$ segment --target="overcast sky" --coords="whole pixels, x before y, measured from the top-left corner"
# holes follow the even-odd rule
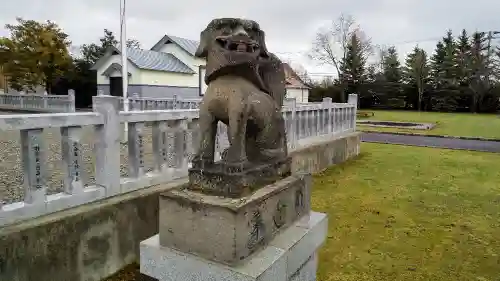
[[[458,0],[355,0],[255,0],[251,1],[237,0],[176,0],[127,0],[127,37],[139,40],[143,48],[149,48],[165,34],[198,40],[200,32],[213,17],[241,17],[256,20],[266,32],[269,50],[303,65],[312,73],[334,72],[332,68],[317,65],[302,56],[309,49],[316,30],[329,21],[336,19],[341,13],[352,15],[375,44],[395,45],[400,53],[406,53],[419,41],[419,45],[431,52],[437,41],[429,39],[442,37],[447,29],[451,28],[457,35],[463,27],[471,32],[476,31],[500,30],[500,0],[476,0],[472,1]],[[0,36],[8,35],[3,26],[7,23],[14,23],[16,17],[38,20],[51,20],[57,22],[69,36],[75,46],[96,41],[103,33],[104,28],[112,29],[119,37],[119,10],[120,0],[17,0],[2,4],[0,11]]]

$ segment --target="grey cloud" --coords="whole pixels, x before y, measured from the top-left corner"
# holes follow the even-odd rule
[[[251,18],[259,22],[266,32],[270,47],[273,51],[294,53],[305,50],[309,47],[318,27],[327,21],[337,18],[340,13],[352,14],[375,44],[396,44],[400,52],[405,53],[411,50],[416,43],[401,44],[405,42],[443,36],[447,28],[452,28],[457,35],[463,27],[471,31],[477,30],[500,29],[500,18],[496,14],[500,9],[500,2],[495,0],[477,0],[473,2],[462,0],[364,0],[350,1],[328,0],[257,0],[251,1],[217,0],[208,1],[192,0],[173,1],[155,0],[127,0],[127,36],[137,39],[148,49],[165,33],[198,40],[199,33],[212,18],[226,16]],[[103,28],[108,28],[119,34],[119,0],[19,0],[11,2],[0,10],[0,25],[14,21],[16,16],[38,20],[52,20],[58,23],[70,36],[75,45],[95,41],[101,36]],[[331,68],[317,67],[301,58],[300,54],[294,54],[292,59],[301,60],[313,72],[331,71]],[[419,43],[430,52],[436,42],[429,41]],[[0,28],[0,35],[5,35],[6,31]]]

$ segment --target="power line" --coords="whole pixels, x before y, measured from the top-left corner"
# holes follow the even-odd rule
[[[412,43],[417,43],[435,41],[440,40],[444,37],[441,36],[439,37],[433,37],[425,39],[414,40],[402,41],[389,44],[379,44],[377,45],[387,46],[391,46],[404,45]]]
[[[337,74],[335,73],[312,73],[308,72],[307,75],[312,76],[337,76]]]
[[[383,46],[392,46],[403,45],[413,43],[417,43],[434,41],[438,41],[443,39],[443,35],[438,37],[430,37],[425,39],[413,40],[402,41],[396,42],[389,44],[378,44],[376,45]],[[489,50],[493,47],[492,46],[491,41],[495,39],[500,39],[500,31],[489,31],[485,32],[481,32],[488,34],[488,50]],[[307,74],[310,76],[317,76],[330,77],[334,76],[334,77],[338,76],[337,73],[319,72],[308,72]],[[299,51],[301,52],[276,52],[276,54],[293,54],[304,53],[304,51]],[[489,55],[490,51],[489,51],[488,52],[488,57],[489,59]]]
[[[375,44],[373,45],[384,46],[394,46],[410,44],[416,44],[425,42],[438,41],[444,38],[442,37],[444,36],[436,36],[432,37],[424,38],[420,39],[416,39],[401,41],[394,42],[390,43]],[[299,55],[297,54],[303,55],[308,53],[308,51],[298,51],[292,52],[288,51],[285,51],[281,52],[274,52],[275,54],[280,55]],[[487,31],[483,33],[490,33],[490,32],[494,35],[500,35],[500,31]],[[500,38],[500,37],[497,38],[493,37],[493,39],[497,39]]]
[[[444,37],[441,36],[437,37],[431,37],[423,39],[416,39],[404,41],[380,44],[376,44],[374,45],[385,46],[391,46],[404,45],[412,43],[415,43],[428,42],[441,40]],[[278,55],[299,55],[297,54],[303,55],[308,53],[310,51],[297,51],[293,52],[289,51],[285,51],[281,52],[272,52]]]

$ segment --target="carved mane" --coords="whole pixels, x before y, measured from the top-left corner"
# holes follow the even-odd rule
[[[214,79],[221,75],[225,75],[229,74],[242,76],[248,79],[259,88],[273,97],[277,106],[281,107],[286,94],[285,81],[285,72],[283,64],[279,58],[268,51],[265,40],[265,33],[255,21],[235,18],[223,18],[212,20],[200,34],[200,43],[194,56],[207,59],[207,63],[205,75],[205,80],[207,84]],[[259,45],[259,53],[253,57],[249,55],[246,61],[240,62],[234,59],[233,55],[237,57],[242,55],[236,54],[223,54],[217,51],[216,40],[217,34],[221,33],[220,29],[227,26],[232,27],[241,26],[253,34],[255,39]]]

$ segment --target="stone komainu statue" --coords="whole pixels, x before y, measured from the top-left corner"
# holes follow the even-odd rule
[[[223,159],[226,163],[237,164],[253,162],[265,162],[287,158],[287,147],[284,120],[281,113],[281,108],[286,91],[285,86],[285,76],[283,64],[274,54],[269,53],[266,47],[264,33],[255,21],[232,18],[213,19],[201,34],[200,44],[196,52],[196,56],[207,59],[205,81],[208,87],[200,106],[200,135],[201,139],[198,151],[193,160],[193,164],[200,163],[213,163],[217,125],[220,120],[228,126],[228,137],[231,145],[223,154]]]

